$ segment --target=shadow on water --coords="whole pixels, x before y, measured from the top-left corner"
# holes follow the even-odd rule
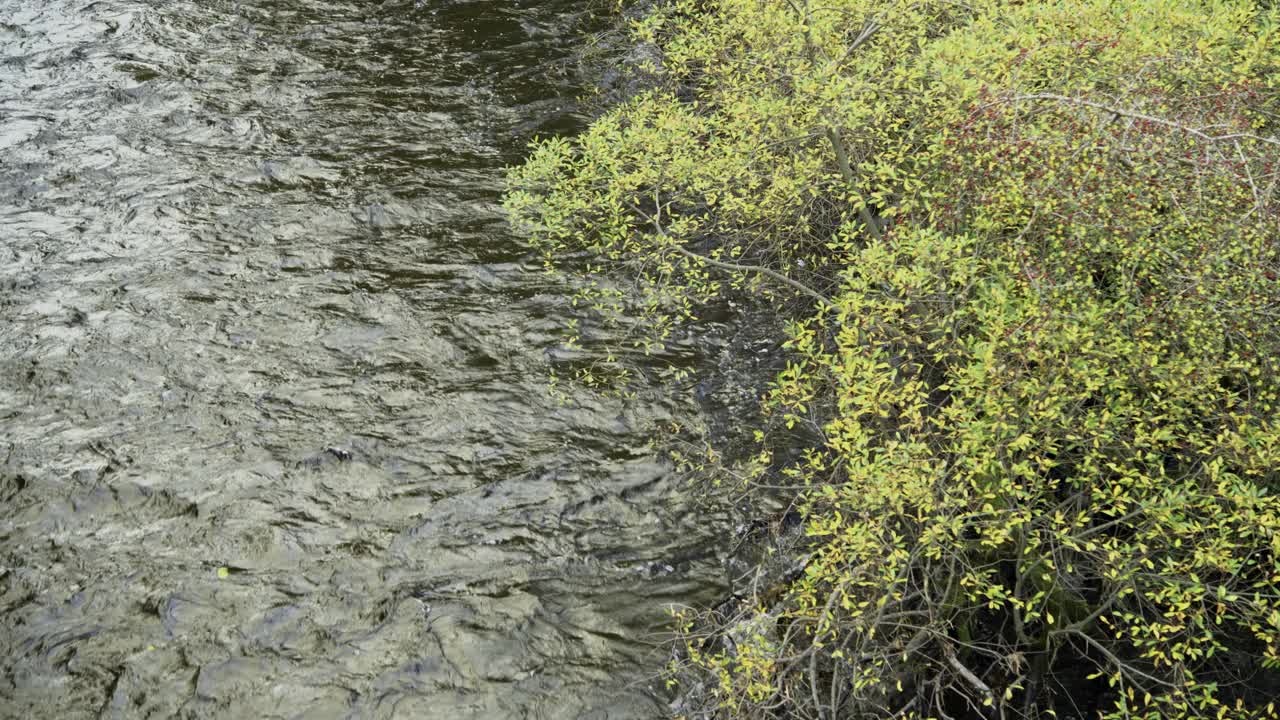
[[[557,70],[571,51],[581,3],[413,0],[201,0],[197,2],[0,0],[0,496],[0,715],[18,717],[642,718],[659,713],[651,676],[662,664],[663,605],[714,594],[719,572],[710,523],[683,500],[681,485],[645,446],[651,425],[692,411],[659,387],[627,405],[585,394],[562,406],[545,389],[564,306],[564,292],[537,273],[498,212],[502,167],[518,161],[529,133],[573,129],[573,77]]]

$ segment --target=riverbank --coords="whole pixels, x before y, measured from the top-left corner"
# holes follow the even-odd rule
[[[652,351],[696,328],[706,310],[749,296],[771,308],[787,358],[747,428],[757,449],[728,463],[714,447],[684,459],[688,469],[745,497],[786,495],[761,547],[786,550],[757,560],[779,568],[712,612],[685,615],[688,640],[673,669],[685,688],[680,712],[691,717],[1193,716],[1203,710],[1237,718],[1270,716],[1280,641],[1276,548],[1280,546],[1280,425],[1279,242],[1276,11],[1245,2],[1087,2],[1074,5],[928,2],[742,3],[661,4],[632,24],[634,42],[655,49],[637,68],[653,81],[573,138],[544,141],[512,176],[506,206],[553,270],[567,257],[589,257],[577,300],[629,340],[608,356]],[[625,277],[639,296],[620,294],[604,277]],[[593,377],[633,378],[623,363],[616,373],[593,369]]]

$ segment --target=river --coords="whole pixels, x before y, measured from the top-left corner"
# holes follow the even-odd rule
[[[468,0],[198,0],[0,0],[0,716],[18,718],[647,718],[661,715],[666,605],[707,601],[720,589],[719,528],[649,444],[655,425],[691,420],[693,402],[657,384],[625,402],[576,389],[564,400],[548,391],[549,370],[569,356],[560,350],[568,289],[543,274],[499,212],[503,167],[517,163],[534,133],[570,132],[582,122],[571,100],[583,89],[568,60],[581,44],[581,2]]]

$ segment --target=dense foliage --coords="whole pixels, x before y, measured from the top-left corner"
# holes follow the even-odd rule
[[[1247,717],[1274,716],[1280,649],[1280,145],[1280,13],[1254,2],[1171,0],[988,1],[917,0],[707,0],[666,4],[636,23],[635,37],[653,48],[650,89],[605,115],[579,138],[545,140],[513,175],[508,208],[554,265],[580,253],[623,267],[640,282],[646,330],[634,342],[651,350],[713,298],[747,290],[767,295],[790,317],[790,362],[763,403],[781,428],[805,429],[813,441],[793,463],[774,458],[766,436],[754,468],[798,489],[808,538],[802,568],[776,597],[747,596],[735,612],[689,619],[689,628],[718,631],[690,637],[684,659],[692,712],[729,717]],[[618,319],[628,295],[589,274],[580,299]]]

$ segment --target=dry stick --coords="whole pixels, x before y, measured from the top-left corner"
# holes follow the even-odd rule
[[[892,717],[895,720],[907,717],[910,712],[919,700],[918,696],[908,702],[896,711]]]
[[[818,673],[817,664],[819,653],[815,652],[810,656],[809,669],[811,694],[819,720],[824,720],[827,716],[823,709],[819,695]],[[819,619],[819,625],[830,617],[836,602],[836,598],[843,593],[837,593],[835,588],[832,588],[822,613]],[[816,648],[821,636],[815,636],[813,641]],[[832,680],[833,685],[835,681],[834,674]]]
[[[826,716],[823,710],[819,696],[817,670],[818,653],[815,652],[810,658],[809,666],[810,684],[811,694],[819,720],[825,720]]]
[[[949,665],[964,679],[971,685],[978,690],[988,699],[994,700],[994,694],[990,687],[968,668],[959,661],[954,652],[949,646],[944,646],[944,654]]]
[[[872,20],[867,22],[863,29],[847,49],[837,64],[841,63],[859,47],[871,38],[881,27],[876,21]]]

